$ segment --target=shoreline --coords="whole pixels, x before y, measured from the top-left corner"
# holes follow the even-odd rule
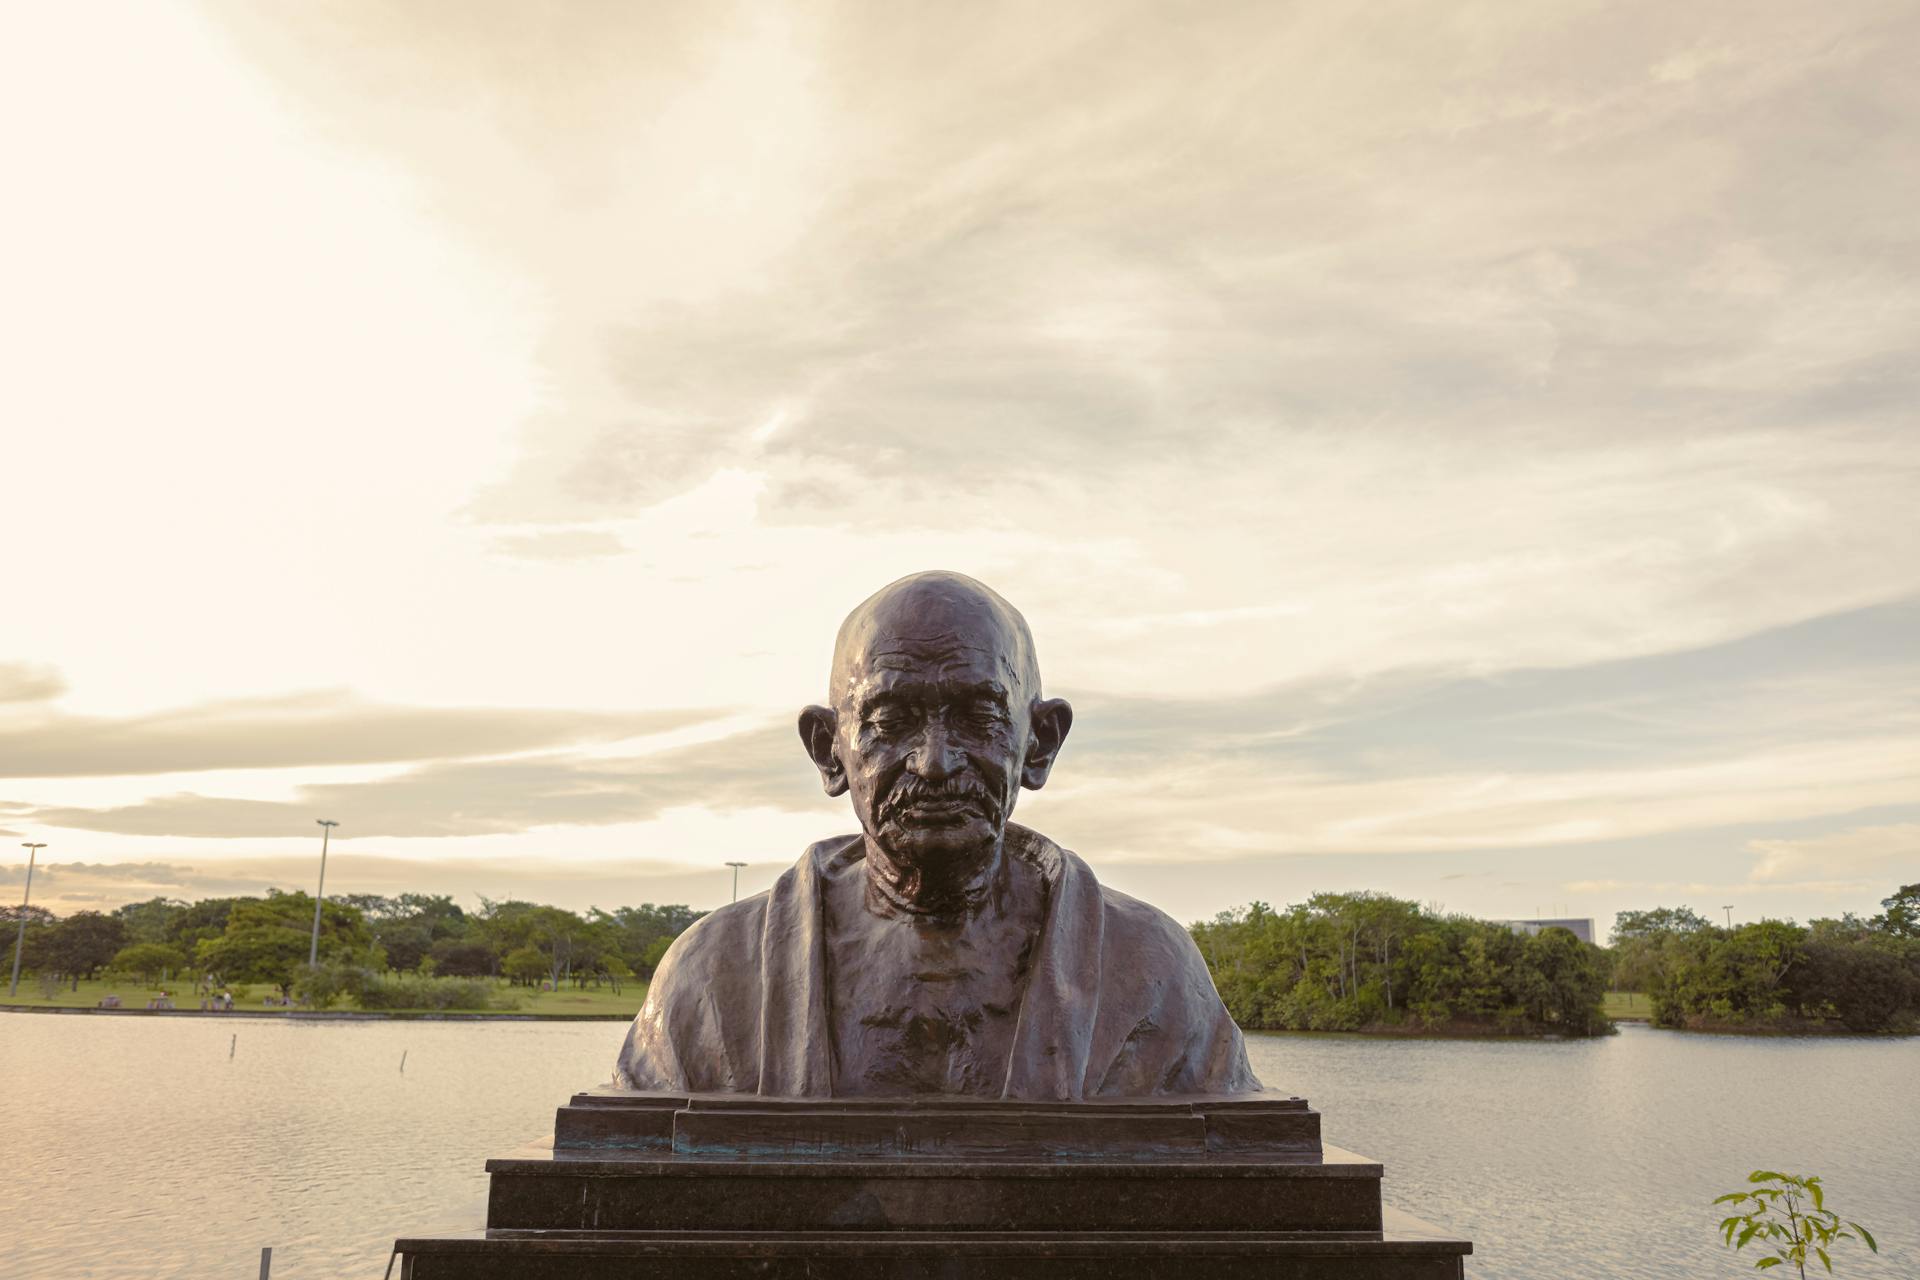
[[[0,1013],[21,1013],[51,1015],[120,1016],[168,1018],[264,1019],[308,1021],[522,1021],[631,1022],[631,1015],[580,1013],[550,1013],[451,1011],[360,1011],[356,1010],[320,1011],[235,1009],[222,1011],[191,1009],[156,1010],[123,1008],[119,1009],[27,1005],[0,1003]]]
[[[629,1023],[632,1015],[585,1013],[552,1013],[449,1011],[315,1011],[238,1009],[227,1011],[188,1009],[160,1010],[42,1006],[0,1003],[0,1013],[124,1017],[282,1020],[309,1022],[430,1021],[592,1022]],[[1347,1036],[1381,1040],[1478,1040],[1545,1041],[1604,1039],[1611,1033],[1583,1036],[1547,1032],[1447,1031],[1408,1031],[1393,1029],[1323,1030],[1245,1027],[1247,1034],[1286,1036]],[[1902,1039],[1919,1033],[1849,1031],[1845,1029],[1777,1028],[1726,1026],[1691,1028],[1658,1027],[1645,1017],[1624,1016],[1612,1019],[1617,1024],[1632,1024],[1674,1034],[1722,1037]]]

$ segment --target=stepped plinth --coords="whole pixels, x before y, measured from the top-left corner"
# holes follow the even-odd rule
[[[803,1100],[598,1090],[577,1095],[557,1112],[554,1141],[488,1161],[491,1184],[486,1230],[468,1237],[399,1240],[406,1280],[796,1277],[843,1276],[853,1280],[974,1276],[1048,1280],[1133,1280],[1137,1277],[1435,1280],[1460,1277],[1470,1245],[1381,1206],[1379,1164],[1321,1143],[1319,1117],[1301,1098],[1264,1095],[1060,1103],[945,1098]]]

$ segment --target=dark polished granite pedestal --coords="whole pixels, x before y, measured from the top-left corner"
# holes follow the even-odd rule
[[[492,1160],[487,1230],[470,1237],[399,1240],[404,1280],[599,1280],[603,1277],[845,1277],[854,1280],[965,1276],[1105,1280],[1201,1275],[1217,1280],[1261,1277],[1273,1280],[1439,1280],[1460,1277],[1469,1245],[1380,1206],[1380,1165],[1320,1143],[1319,1118],[1301,1099],[1266,1096],[1064,1104],[949,1099],[793,1101],[737,1095],[668,1095],[596,1090],[559,1109],[553,1143]]]

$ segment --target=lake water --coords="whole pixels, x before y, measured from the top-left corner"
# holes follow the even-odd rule
[[[575,1090],[606,1078],[623,1030],[618,1023],[346,1023],[0,1015],[0,1277],[256,1277],[260,1246],[273,1245],[275,1279],[381,1277],[394,1236],[471,1231],[484,1222],[484,1159],[550,1133],[553,1109]],[[1877,1233],[1881,1257],[1843,1245],[1841,1277],[1920,1276],[1920,1040],[1699,1037],[1629,1026],[1617,1037],[1585,1042],[1404,1041],[1332,1036],[1250,1036],[1254,1065],[1269,1086],[1304,1095],[1323,1113],[1326,1139],[1385,1162],[1387,1202],[1474,1239],[1469,1276],[1734,1277],[1751,1268],[1717,1246],[1710,1200],[1759,1166],[1823,1175],[1832,1204]]]

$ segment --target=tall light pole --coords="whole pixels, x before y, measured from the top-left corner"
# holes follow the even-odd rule
[[[315,820],[323,829],[323,847],[310,948],[309,968],[317,966],[317,950],[322,908],[324,900],[324,878],[328,843],[331,829],[339,824],[335,820]]]
[[[1731,920],[1730,916],[1731,908],[1731,904],[1723,905],[1723,911],[1726,913],[1727,927],[1730,933],[1731,930]]]
[[[45,842],[23,842],[23,846],[30,849],[30,858],[17,935],[9,993],[9,999],[16,995],[27,919],[27,908],[30,901],[31,882],[38,848],[46,847]]]
[[[739,869],[748,864],[741,861],[729,861],[724,864],[733,868],[733,901],[737,902],[738,894],[738,881]]]

